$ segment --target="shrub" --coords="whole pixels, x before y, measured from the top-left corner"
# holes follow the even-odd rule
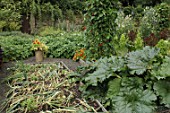
[[[117,35],[119,36],[124,33],[128,33],[128,32],[136,30],[135,29],[135,22],[131,16],[132,15],[126,15],[122,12],[124,11],[119,11],[117,15],[117,17],[115,21],[117,25],[116,30]]]
[[[153,8],[146,7],[144,10],[144,15],[140,22],[139,31],[141,34],[143,38],[149,37],[148,36],[152,33],[157,34],[157,30],[159,30],[159,15],[155,9]]]
[[[3,55],[4,53],[4,56],[3,61],[6,62],[13,60],[19,60],[27,58],[31,56],[32,56],[32,52],[30,51],[31,47],[31,38],[25,38],[18,36],[0,36],[0,41],[1,39],[0,46],[1,44],[4,51]]]
[[[162,3],[157,6],[156,7],[158,13],[160,17],[158,18],[160,18],[159,25],[160,29],[159,27],[160,30],[165,29],[170,27],[169,19],[170,15],[170,6],[166,3]]]

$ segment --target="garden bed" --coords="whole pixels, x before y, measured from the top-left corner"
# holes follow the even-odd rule
[[[10,71],[8,69],[14,66],[16,62],[10,62],[6,63],[3,63],[1,68],[0,69],[0,100],[1,104],[2,102],[6,97],[6,95],[5,95],[9,88],[6,84],[6,83],[3,82],[4,79],[10,75]],[[47,58],[41,63],[53,63],[62,62],[66,64],[67,64],[67,68],[68,68],[74,71],[76,68],[76,67],[80,65],[78,62],[75,62],[69,59],[66,59],[62,58],[64,59],[56,58]],[[29,64],[36,64],[35,59],[34,57],[30,57],[32,58],[28,58],[27,60],[24,60],[24,63]],[[4,113],[6,112],[2,112],[0,113]]]
[[[73,78],[69,78],[69,73],[72,72],[73,67],[69,66],[68,66],[63,62],[71,62],[73,61],[67,59],[61,61],[61,59],[50,59],[46,60],[40,64],[39,63],[31,62],[35,60],[34,58],[30,58],[30,59],[23,61],[26,63],[17,63],[15,67],[12,66],[12,64],[9,65],[13,71],[11,75],[6,78],[6,80],[10,89],[7,93],[6,97],[7,97],[6,101],[3,104],[3,109],[7,109],[6,110],[0,112],[8,112],[21,113],[25,112],[29,113],[46,112],[50,112],[71,113],[79,111],[85,112],[86,111],[95,111],[95,108],[91,107],[90,105],[94,105],[94,106],[99,107],[100,106],[95,103],[97,102],[93,102],[89,105],[81,96],[81,94],[79,90],[78,91],[79,84],[74,81],[77,81]],[[76,62],[75,61],[72,65],[75,63],[78,67],[79,63]],[[4,64],[4,66],[6,65],[8,64]],[[69,68],[71,67],[72,69]]]
[[[64,69],[64,65],[63,67],[60,62],[56,64],[36,64],[32,65],[28,64],[19,64],[16,70],[13,75],[8,78],[9,82],[10,90],[9,90],[7,95],[8,99],[5,106],[7,107],[7,112],[39,112],[45,110],[51,110],[58,107],[59,106],[67,106],[68,97],[73,97],[73,93],[68,91],[69,87],[67,90],[62,90],[65,86],[65,88],[69,86],[71,89],[71,87],[68,81],[65,76],[67,72],[69,71]],[[58,108],[62,109],[61,107]],[[67,100],[66,98],[67,95]]]

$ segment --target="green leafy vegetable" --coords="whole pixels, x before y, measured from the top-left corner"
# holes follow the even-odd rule
[[[157,49],[146,46],[146,47],[142,49],[144,50],[133,51],[135,52],[130,52],[127,56],[127,65],[131,70],[131,74],[135,74],[136,73],[138,75],[142,75],[147,69],[151,69],[152,67],[152,63],[156,55],[158,55],[159,50]]]
[[[156,100],[156,97],[153,92],[152,92],[148,90],[142,91],[144,90],[132,90],[129,92],[124,92],[126,93],[120,92],[121,93],[117,96],[116,96],[112,99],[114,110],[111,112],[118,113],[152,113],[154,109],[153,102],[151,102]]]
[[[168,57],[166,56],[164,60],[163,58],[163,62],[159,67],[158,65],[157,70],[152,70],[152,72],[151,72],[153,76],[155,76],[158,80],[161,79],[165,79],[166,77],[170,77],[170,68],[169,70],[170,64],[170,57]]]
[[[118,71],[124,70],[125,67],[124,66],[125,61],[120,57],[118,57],[112,56],[111,58],[107,59],[108,58],[101,59],[94,64],[96,68],[96,69],[97,70],[92,73],[88,75],[89,76],[85,78],[85,81],[87,81],[92,84],[92,85],[97,86],[97,82],[100,82],[101,83],[106,79],[112,76],[119,77],[120,77],[119,75],[114,72],[120,72]]]
[[[144,85],[142,79],[137,77],[132,77],[130,78],[124,78],[122,79],[120,91],[118,95],[112,97],[113,108],[113,112],[116,113],[152,113],[152,112],[154,109],[153,101],[157,100],[156,99],[156,95],[151,91],[149,90],[144,90],[143,87]]]
[[[116,78],[114,79],[110,81],[109,80],[108,86],[107,97],[110,98],[111,98],[119,93],[120,89],[121,78],[120,80],[120,78]]]
[[[157,95],[160,96],[161,96],[161,102],[167,106],[168,107],[170,107],[170,79],[165,79],[167,80],[163,80],[157,81],[154,85],[154,90],[155,90]]]

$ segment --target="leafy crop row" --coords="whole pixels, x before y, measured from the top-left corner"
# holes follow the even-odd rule
[[[45,37],[35,36],[35,37],[27,35],[16,33],[11,33],[13,34],[7,33],[1,33],[0,36],[0,41],[1,39],[0,46],[1,44],[3,51],[4,49],[3,58],[4,62],[6,62],[14,60],[20,60],[25,59],[34,55],[34,53],[35,52],[31,51],[31,47],[32,41],[36,38],[37,38],[46,44],[49,48],[49,50],[47,54],[47,57],[58,58],[64,57],[65,58],[70,58],[70,59],[74,56],[74,52],[82,47],[83,47],[83,40],[84,42],[83,35],[80,33],[63,33],[65,32],[61,33],[56,36],[43,36]]]

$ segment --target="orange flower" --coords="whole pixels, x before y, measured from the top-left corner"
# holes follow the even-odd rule
[[[85,54],[82,53],[80,53],[79,56],[81,57]]]
[[[80,52],[83,53],[84,53],[84,50],[86,49],[81,49]]]
[[[42,44],[39,42],[37,42],[37,44]]]
[[[31,50],[40,50],[47,51],[48,49],[48,48],[45,44],[41,43],[38,39],[36,39],[32,41],[32,46]]]
[[[76,61],[78,59],[83,59],[84,60],[86,58],[85,53],[84,49],[85,50],[84,48],[81,49],[76,51],[76,53],[74,55],[73,60]]]

